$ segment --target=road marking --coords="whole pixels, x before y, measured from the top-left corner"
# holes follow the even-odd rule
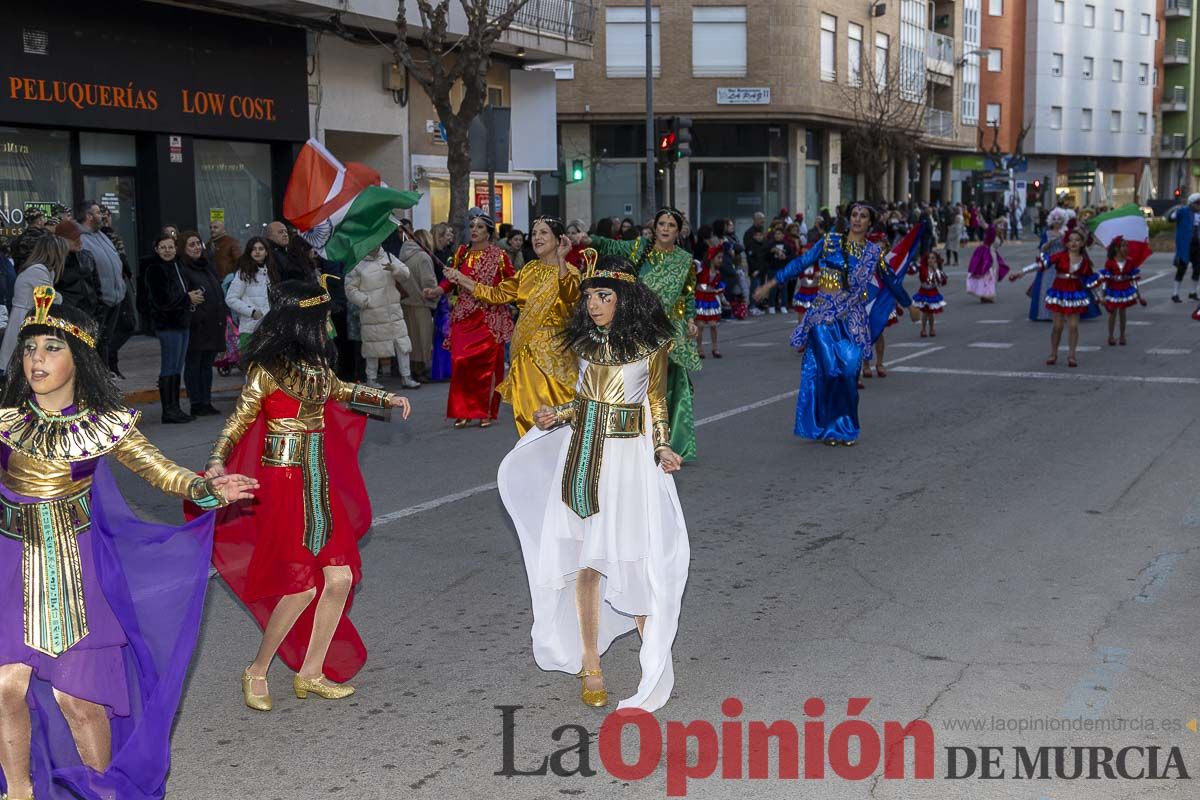
[[[928,346],[927,343],[921,342],[901,342],[895,343],[889,342],[887,345],[888,348],[923,348]]]
[[[1012,343],[998,342],[976,342],[967,345],[972,348],[989,349],[1008,349],[1014,346]]]
[[[1151,321],[1128,321],[1127,324],[1129,326],[1150,326],[1155,323]]]
[[[912,366],[908,367],[895,367],[896,372],[950,375],[1053,380],[1063,380],[1087,382],[1109,382],[1184,385],[1200,385],[1200,378],[1163,376],[1136,376],[1057,372],[1013,371],[979,370]]]
[[[1001,324],[1009,324],[1013,321],[1010,319],[985,319],[983,320],[976,320],[977,324],[990,324],[994,325]]]
[[[1085,346],[1081,345],[1076,347],[1076,352],[1095,352],[1101,349],[1099,346]],[[1059,352],[1069,352],[1069,345],[1060,345]]]
[[[945,346],[933,346],[909,355],[894,359],[887,359],[886,365],[889,369],[893,364],[897,364],[917,358],[945,349]]]
[[[1065,719],[1098,719],[1112,694],[1111,688],[1121,674],[1127,671],[1128,667],[1125,662],[1131,651],[1118,647],[1103,647],[1098,650],[1102,662],[1089,669],[1075,684],[1066,703],[1058,717]]]
[[[1156,355],[1187,355],[1193,351],[1189,349],[1161,348],[1153,348],[1146,351],[1147,354]]]
[[[1171,273],[1168,269],[1167,271],[1162,271],[1148,278],[1140,279],[1139,282],[1139,286],[1144,286],[1144,285],[1159,279]]]
[[[739,345],[740,347],[761,348],[778,346],[780,342],[749,342],[747,343],[743,343]]]
[[[1133,599],[1137,602],[1146,603],[1153,603],[1162,592],[1173,568],[1182,557],[1182,553],[1171,552],[1157,554],[1141,575],[1146,579],[1143,587]]]
[[[372,525],[376,526],[385,525],[391,522],[438,508],[449,503],[469,498],[474,496],[497,488],[497,482],[492,482],[487,484],[481,485],[385,514],[378,516],[372,520]]]

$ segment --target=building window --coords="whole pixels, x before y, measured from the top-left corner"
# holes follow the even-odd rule
[[[1002,51],[996,48],[992,48],[988,50],[987,70],[990,72],[1000,72],[1002,69]]]
[[[1083,57],[1083,65],[1082,78],[1085,80],[1091,80],[1094,73],[1094,57]]]
[[[1138,74],[1138,83],[1141,85],[1145,85],[1149,83],[1150,67],[1148,63],[1139,63]]]
[[[1053,53],[1052,55],[1051,74],[1056,77],[1061,77],[1063,70],[1064,55],[1061,53]]]
[[[1140,26],[1139,31],[1141,35],[1149,36],[1151,31],[1151,15],[1144,13],[1140,15]]]
[[[1116,9],[1114,12],[1113,30],[1119,32],[1124,31],[1125,24],[1124,23],[1124,11],[1120,9]]]
[[[1060,130],[1062,127],[1062,107],[1058,106],[1051,106],[1050,113],[1050,128],[1053,130]]]
[[[1003,0],[988,0],[988,14],[991,16],[1003,16]]]
[[[823,81],[836,81],[836,40],[837,22],[836,17],[822,13],[820,21],[821,25],[820,52],[820,76]]]
[[[985,124],[989,127],[999,127],[1001,124],[1001,105],[997,103],[988,103],[986,107]]]
[[[1142,134],[1147,133],[1148,119],[1148,113],[1144,112],[1138,112],[1137,133]]]
[[[606,7],[605,12],[606,61],[606,74],[608,78],[645,77],[645,10],[640,7]],[[661,76],[659,9],[655,6],[652,10],[651,21],[652,51],[652,75],[657,77]]]
[[[979,93],[979,61],[977,55],[965,55],[962,60],[961,118],[963,125],[978,125]],[[962,51],[966,53],[972,53],[980,47],[981,0],[964,0],[963,6]]]
[[[889,57],[889,38],[887,34],[877,33],[875,40],[875,76],[878,87],[882,88],[886,88],[888,80]]]
[[[1123,82],[1123,60],[1114,59],[1112,62],[1112,80],[1115,82]]]
[[[1152,71],[1152,79],[1153,77],[1152,86],[1156,88],[1159,84],[1159,72],[1156,67]]]
[[[74,193],[72,182],[71,134],[66,131],[28,129],[4,126],[3,131],[4,147],[0,148],[0,176],[4,189],[0,194],[0,235],[16,236],[24,226],[25,204],[31,202],[54,203],[70,203]],[[128,240],[131,248],[137,244],[135,227],[134,240]]]
[[[848,78],[851,86],[862,86],[862,80],[863,26],[853,23],[848,23]]]
[[[1122,112],[1118,110],[1111,111],[1110,124],[1110,130],[1113,132],[1121,132],[1121,122]]]
[[[1093,109],[1089,108],[1082,108],[1081,125],[1081,129],[1084,131],[1091,131],[1093,126]]]
[[[926,58],[928,34],[927,7],[925,0],[902,0],[900,8],[901,25],[900,30],[900,69],[901,91],[903,98],[911,102],[920,102],[925,98],[927,73]]]
[[[273,219],[272,168],[271,148],[269,144],[204,139],[196,138],[193,146],[195,177],[195,199],[200,218],[206,222],[211,219],[214,210],[221,210],[229,234],[243,240],[252,233],[257,233]]]
[[[744,77],[747,73],[747,7],[702,6],[692,8],[693,24],[692,51],[693,77]]]
[[[1095,27],[1095,13],[1096,9],[1094,5],[1088,4],[1084,6],[1084,27],[1093,28]]]
[[[1063,23],[1065,18],[1065,4],[1064,0],[1055,0],[1053,7],[1053,21],[1056,23]]]

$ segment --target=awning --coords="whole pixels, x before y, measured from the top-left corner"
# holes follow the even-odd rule
[[[432,179],[437,180],[449,181],[450,175],[448,169],[441,167],[415,166],[414,171],[416,181]],[[537,180],[537,176],[528,172],[496,172],[495,177],[496,182],[513,183],[531,183]],[[472,172],[469,177],[476,182],[487,182],[487,172]]]

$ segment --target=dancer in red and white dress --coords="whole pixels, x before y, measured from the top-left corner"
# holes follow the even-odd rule
[[[1077,226],[1071,225],[1064,236],[1065,248],[1049,258],[1012,275],[1009,280],[1017,280],[1025,271],[1054,269],[1054,280],[1046,295],[1045,306],[1052,316],[1051,352],[1045,363],[1050,366],[1055,364],[1064,326],[1068,332],[1068,367],[1077,367],[1076,350],[1078,342],[1078,325],[1080,316],[1087,310],[1092,299],[1091,290],[1099,280],[1086,251],[1089,235]]]
[[[793,306],[798,315],[801,322],[805,314],[812,305],[819,292],[818,278],[820,271],[819,267],[815,263],[801,272],[797,279],[796,287],[793,299]]]
[[[1140,265],[1130,260],[1127,245],[1123,237],[1118,236],[1111,241],[1108,248],[1108,259],[1104,268],[1100,273],[1100,278],[1103,283],[1103,301],[1109,313],[1108,322],[1108,346],[1118,345],[1118,340],[1114,336],[1117,320],[1120,324],[1119,345],[1126,346],[1126,309],[1140,303],[1145,306],[1145,300],[1141,298],[1138,288],[1140,277]]]
[[[711,330],[712,350],[714,358],[723,357],[718,348],[718,338],[717,329],[722,317],[722,309],[721,298],[726,287],[720,276],[725,254],[723,247],[717,246],[707,250],[704,262],[698,271],[695,293],[697,334],[696,339],[700,358],[704,358],[703,339],[705,329]]]
[[[948,278],[943,270],[944,259],[940,253],[934,251],[922,257],[919,269],[915,267],[910,268],[910,274],[919,274],[920,286],[919,290],[913,298],[913,305],[921,311],[921,330],[920,334],[922,338],[936,336],[934,317],[942,313],[947,303],[939,288],[948,284]]]

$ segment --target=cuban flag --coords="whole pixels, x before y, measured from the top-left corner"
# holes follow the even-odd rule
[[[867,306],[868,320],[872,344],[881,335],[897,302],[896,294],[900,294],[900,303],[906,308],[912,301],[904,291],[902,286],[904,277],[915,260],[920,249],[919,245],[926,233],[926,223],[922,221],[913,227],[911,231],[896,244],[884,257],[885,270],[890,274],[890,290],[884,286],[879,275],[873,275],[868,287],[868,302]]]

